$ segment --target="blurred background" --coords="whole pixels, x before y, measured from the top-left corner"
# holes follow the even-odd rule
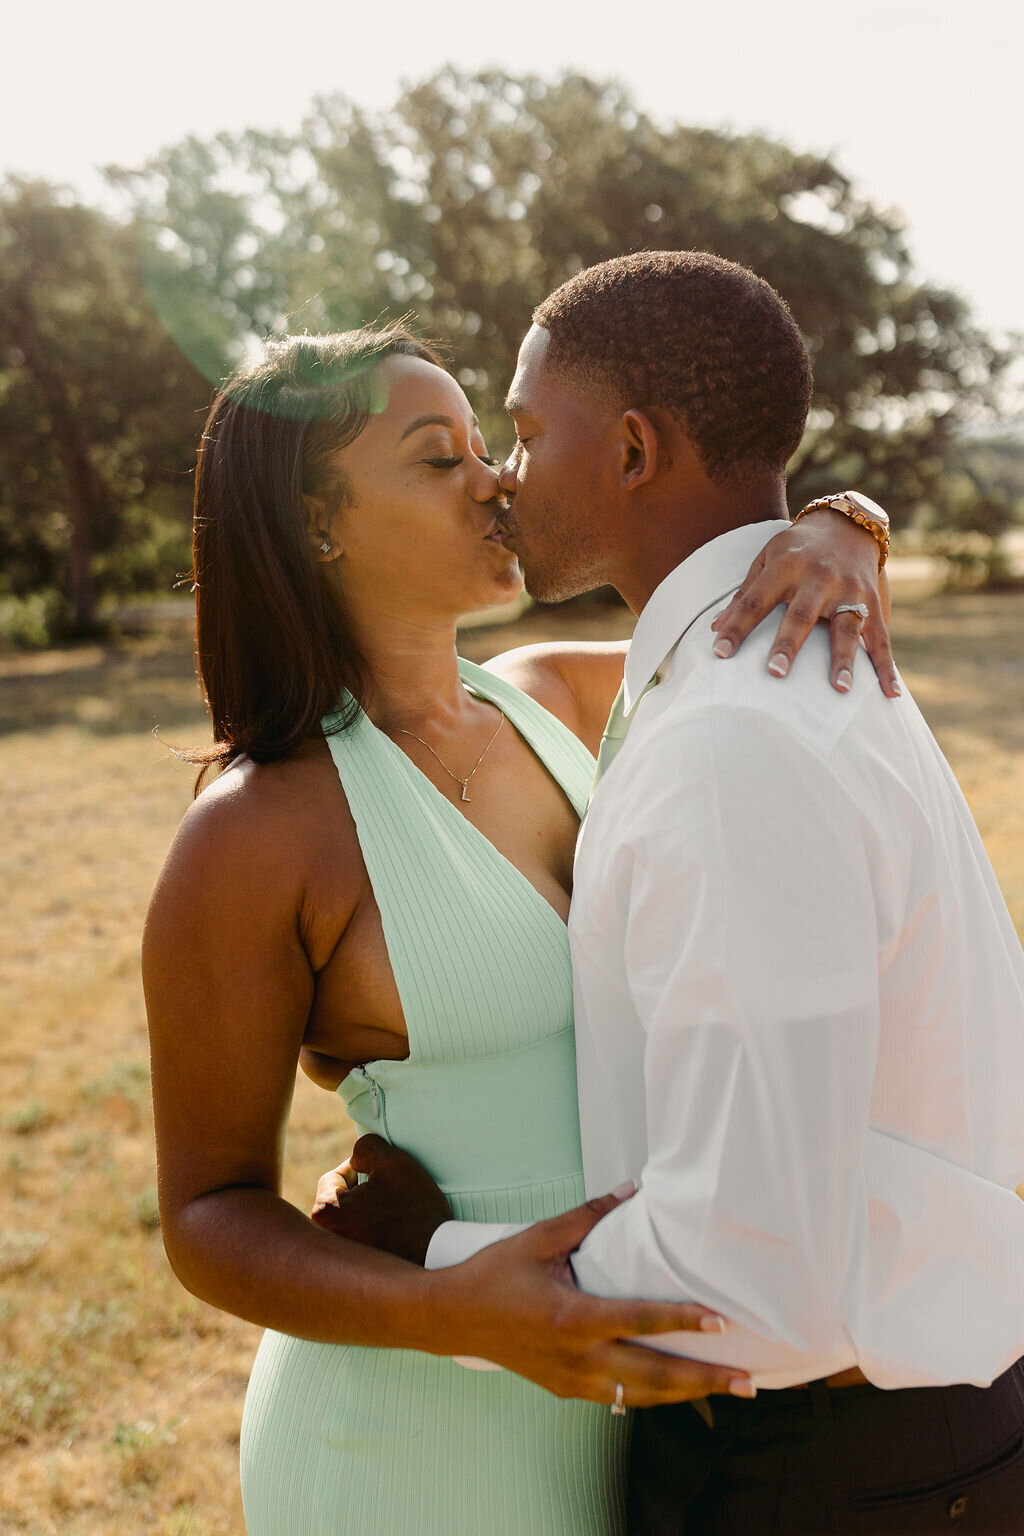
[[[812,350],[817,384],[809,433],[791,466],[791,505],[848,485],[876,497],[893,516],[896,657],[965,787],[1019,928],[1024,929],[1024,358],[1019,169],[1024,21],[1010,0],[823,6],[798,0],[714,6],[453,2],[435,9],[306,0],[141,7],[118,0],[78,8],[63,1],[5,18],[0,131],[0,762],[7,801],[0,878],[7,913],[0,964],[0,1156],[0,1531],[218,1536],[242,1533],[234,1470],[241,1400],[257,1332],[193,1301],[169,1275],[158,1232],[138,948],[146,897],[190,792],[190,775],[166,748],[206,739],[187,626],[191,465],[214,384],[269,335],[410,315],[423,334],[445,341],[497,455],[511,445],[500,404],[534,303],[578,268],[634,248],[707,248],[755,268],[787,298]],[[467,623],[463,649],[476,658],[545,634],[628,635],[631,616],[605,595],[561,608],[527,610],[511,628]],[[289,1198],[306,1207],[318,1173],[344,1155],[350,1134],[333,1099],[299,1083],[289,1144]]]

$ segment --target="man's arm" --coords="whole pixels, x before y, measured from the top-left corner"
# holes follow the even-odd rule
[[[853,772],[849,738],[833,763],[775,716],[711,709],[680,721],[658,751],[677,757],[677,779],[661,786],[655,761],[638,762],[632,789],[641,820],[622,852],[616,888],[626,904],[626,968],[642,1036],[648,1155],[638,1194],[596,1226],[572,1261],[577,1280],[588,1291],[697,1299],[729,1318],[728,1359],[752,1372],[759,1385],[782,1386],[858,1365],[880,1387],[989,1384],[1024,1351],[1024,1223],[1015,1191],[870,1123],[880,1028],[879,977],[892,962],[902,893],[913,888],[909,845],[889,775],[865,752]],[[697,1336],[671,1345],[694,1359],[718,1360],[721,1340]],[[581,977],[599,974],[600,951],[581,957]],[[895,906],[895,919],[881,918],[883,891]]]
[[[625,961],[629,987],[643,1035],[645,1105],[648,1157],[638,1194],[592,1231],[572,1263],[579,1283],[588,1292],[698,1298],[730,1319],[729,1358],[770,1374],[805,1380],[855,1362],[844,1322],[847,1298],[867,1219],[862,1167],[879,1028],[874,900],[858,810],[824,760],[776,719],[756,711],[713,707],[680,721],[658,746],[658,762],[637,762],[634,828],[605,876],[626,908]],[[575,932],[581,987],[601,987],[601,942],[585,907]]]

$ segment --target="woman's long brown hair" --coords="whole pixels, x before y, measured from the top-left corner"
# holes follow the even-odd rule
[[[347,487],[331,456],[361,434],[374,408],[372,377],[375,365],[391,354],[414,355],[443,368],[441,354],[399,326],[320,336],[300,336],[268,343],[261,361],[232,375],[214,400],[202,436],[196,468],[192,576],[196,593],[198,674],[213,721],[214,743],[180,753],[200,768],[195,792],[211,767],[223,769],[242,753],[261,763],[286,757],[319,728],[320,717],[340,704],[347,691],[356,703],[365,696],[366,671],[342,606],[329,589],[311,549],[304,496],[321,497],[332,511],[344,505]],[[342,712],[341,725],[349,724],[355,707]]]

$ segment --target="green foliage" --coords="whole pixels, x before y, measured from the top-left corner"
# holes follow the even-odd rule
[[[51,1122],[52,1116],[48,1106],[38,1099],[33,1098],[25,1104],[4,1114],[2,1121],[3,1128],[18,1135],[29,1135],[38,1130],[46,1128]]]
[[[95,627],[99,599],[131,589],[186,558],[190,468],[200,409],[209,391],[175,346],[148,304],[139,273],[144,231],[72,202],[44,184],[11,181],[0,192],[0,433],[5,447],[0,473],[0,606],[8,635],[33,644],[41,631]]]
[[[790,470],[793,505],[823,491],[854,484],[889,506],[897,526],[919,520],[925,507],[945,525],[960,517],[963,497],[948,472],[965,427],[992,411],[1008,358],[974,323],[961,298],[915,280],[901,218],[868,202],[829,158],[799,153],[764,137],[657,124],[636,108],[623,88],[569,73],[556,80],[446,70],[406,90],[390,110],[372,116],[340,97],[317,100],[297,134],[252,132],[174,144],[141,168],[111,168],[107,174],[133,212],[120,223],[35,184],[11,183],[0,197],[0,273],[12,298],[0,303],[0,427],[10,446],[0,477],[0,556],[8,598],[58,591],[81,624],[84,576],[74,557],[86,507],[88,571],[99,595],[165,587],[186,565],[187,470],[207,392],[258,338],[285,330],[345,329],[379,317],[413,314],[420,329],[451,344],[458,371],[498,452],[509,439],[500,403],[535,302],[579,268],[634,248],[698,248],[716,251],[761,272],[789,301],[815,358],[816,392],[810,428]],[[9,609],[8,626],[25,640],[61,619],[49,598],[44,609]],[[14,333],[29,323],[51,368],[48,377]],[[80,432],[61,446],[54,425],[61,399]]]
[[[769,279],[790,302],[816,360],[816,396],[810,431],[791,469],[794,503],[844,481],[880,497],[903,523],[923,504],[944,508],[943,463],[962,424],[991,406],[1007,357],[975,326],[959,297],[914,281],[901,218],[867,203],[830,159],[799,153],[763,137],[653,124],[619,87],[569,74],[554,82],[487,72],[469,77],[448,69],[406,91],[393,109],[373,119],[340,97],[318,101],[298,134],[221,136],[210,145],[187,139],[137,172],[113,173],[177,265],[175,309],[183,344],[211,314],[234,336],[299,327],[344,328],[386,313],[415,312],[424,331],[451,342],[462,380],[492,436],[508,436],[499,404],[534,303],[579,267],[644,247],[709,249],[747,264]]]
[[[945,503],[940,514],[933,511],[924,522],[925,548],[945,563],[947,590],[1005,590],[1021,585],[999,540],[1015,525],[1024,521],[1024,442],[1017,436],[969,438],[956,444],[945,465]]]
[[[54,637],[68,632],[71,627],[70,609],[64,594],[48,587],[43,587],[22,597],[10,595],[0,596],[0,638],[23,650],[43,649],[50,645]]]
[[[1011,562],[994,537],[969,530],[943,529],[930,536],[926,546],[929,552],[945,564],[944,589],[948,591],[995,591],[1018,589],[1022,582],[1014,573]]]

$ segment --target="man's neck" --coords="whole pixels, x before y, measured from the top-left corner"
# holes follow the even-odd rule
[[[646,508],[642,525],[627,528],[620,554],[607,578],[638,616],[664,578],[696,550],[734,528],[765,521],[788,518],[784,482],[730,491],[712,486],[689,491]]]

